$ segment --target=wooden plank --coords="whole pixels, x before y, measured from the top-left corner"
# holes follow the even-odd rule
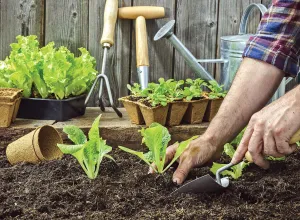
[[[218,0],[204,1],[190,0],[188,4],[185,0],[178,0],[177,6],[176,25],[176,35],[182,42],[191,52],[197,59],[203,59],[216,58],[216,50],[217,28],[218,23],[217,19],[218,5]],[[178,79],[195,78],[196,76],[186,63],[180,54],[175,50],[174,74],[174,78]],[[213,74],[214,70],[214,64],[202,64],[209,72]]]
[[[44,0],[0,0],[0,60],[6,59],[4,58],[9,55],[10,51],[9,45],[14,42],[17,35],[22,35],[26,36],[32,34],[37,35],[41,45],[43,45],[43,32],[44,10]]]
[[[118,106],[118,102],[117,100],[119,97],[127,95],[128,91],[127,90],[126,85],[129,81],[130,58],[131,32],[131,21],[127,20],[119,20],[118,18],[115,31],[115,43],[109,52],[107,62],[106,70],[107,70],[106,74],[108,75],[113,96],[115,102]],[[94,57],[96,58],[97,62],[97,69],[100,73],[102,65],[103,51],[100,41],[102,35],[103,21],[103,14],[104,10],[105,0],[90,0],[89,5],[89,50]],[[119,7],[131,6],[133,0],[119,0]],[[93,100],[90,101],[89,106],[94,106],[98,105],[98,95],[96,90]],[[109,106],[107,92],[105,92],[103,97],[103,101],[106,106]]]
[[[67,125],[75,125],[79,127],[87,134],[95,118],[102,112],[97,108],[87,108],[86,115],[63,122],[45,121],[18,119],[10,128],[0,128],[0,150],[2,150],[11,142],[23,136],[36,128],[46,124],[54,126],[61,134],[64,141],[67,142],[67,136],[62,131],[63,127]],[[120,110],[123,114],[123,118],[119,118],[111,108],[108,108],[106,112],[102,114],[100,125],[100,134],[103,139],[107,140],[108,143],[114,146],[120,145],[124,145],[136,148],[141,148],[141,137],[139,130],[144,126],[132,125],[124,108],[120,108]],[[185,140],[195,135],[201,135],[206,129],[209,123],[202,123],[204,124],[192,125],[182,125],[169,128],[170,133],[172,136],[172,142]]]
[[[46,3],[46,19],[45,23],[46,27],[45,34],[45,39],[46,43],[53,41],[55,42],[56,46],[65,46],[76,55],[81,54],[78,50],[79,47],[83,47],[87,48],[88,42],[87,43],[88,35],[88,0],[47,0]]]
[[[219,12],[218,35],[218,42],[217,40],[218,46],[217,54],[218,58],[220,55],[220,37],[222,36],[233,35],[237,35],[239,30],[240,21],[243,13],[247,6],[252,3],[261,3],[261,1],[259,0],[245,0],[241,1],[233,0],[221,0],[219,4]],[[257,29],[260,19],[259,11],[258,9],[253,12],[252,12],[250,17],[248,21],[248,33],[255,33]],[[219,79],[220,75],[220,71],[219,64],[216,73],[216,78]]]
[[[173,47],[164,39],[157,42],[153,41],[154,36],[161,27],[166,23],[171,20],[175,19],[175,0],[154,0],[150,1],[146,0],[134,0],[133,5],[136,6],[159,6],[167,8],[169,11],[167,18],[160,19],[146,20],[148,38],[149,60],[149,81],[157,81],[161,77],[168,79],[173,77],[172,73],[173,57]],[[133,29],[132,42],[132,46],[131,69],[131,83],[138,82],[138,78],[136,64],[136,57],[135,32]]]

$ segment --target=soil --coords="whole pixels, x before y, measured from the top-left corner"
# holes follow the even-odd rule
[[[160,176],[147,174],[148,167],[134,156],[115,150],[113,155],[117,163],[104,159],[100,169],[100,175],[94,180],[88,179],[75,159],[70,156],[64,156],[62,160],[42,163],[38,165],[24,164],[10,166],[5,157],[3,148],[0,152],[0,219],[115,219],[244,219],[300,219],[300,186],[299,182],[300,152],[288,157],[286,161],[280,161],[272,162],[271,168],[267,171],[262,170],[254,165],[250,166],[238,181],[232,181],[230,187],[220,193],[192,195],[186,194],[171,198],[170,193],[178,187],[171,182],[172,170]],[[190,180],[208,173],[210,168],[204,167],[193,170],[187,178]]]
[[[143,98],[141,97],[139,97],[130,95],[129,97],[128,95],[128,100],[131,101],[135,102]]]

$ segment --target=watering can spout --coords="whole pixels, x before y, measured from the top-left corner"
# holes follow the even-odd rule
[[[197,60],[192,54],[182,43],[175,35],[172,31],[172,29],[175,24],[175,20],[171,20],[173,21],[170,21],[166,24],[158,31],[154,37],[155,42],[156,41],[162,38],[165,38],[170,41],[170,42],[177,51],[182,55],[186,62],[193,71],[195,71],[196,75],[201,78],[207,81],[215,80],[203,67],[203,66],[199,64]]]

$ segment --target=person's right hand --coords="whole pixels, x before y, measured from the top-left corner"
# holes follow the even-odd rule
[[[222,149],[217,149],[217,147],[212,145],[209,141],[204,138],[204,136],[200,136],[200,137],[192,141],[187,148],[182,154],[179,159],[179,164],[176,170],[173,175],[173,182],[179,185],[181,185],[184,181],[191,169],[195,167],[199,167],[220,157]],[[172,160],[177,150],[178,144],[175,144],[168,147],[166,153],[166,165]],[[154,173],[153,169],[150,168],[149,173]]]

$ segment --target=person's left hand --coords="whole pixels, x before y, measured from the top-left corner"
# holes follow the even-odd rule
[[[290,154],[295,151],[297,147],[296,144],[289,145],[289,141],[299,128],[300,126],[300,103],[299,86],[293,90],[253,115],[250,120],[243,137],[235,153],[231,162],[235,165],[242,160],[247,150],[251,155],[254,163],[266,170],[269,166],[269,162],[265,160],[265,156],[281,157]]]

